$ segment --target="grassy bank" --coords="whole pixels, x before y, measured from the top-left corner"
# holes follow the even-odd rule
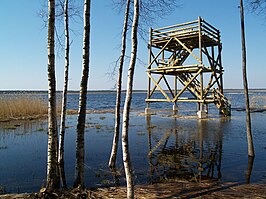
[[[4,99],[0,99],[0,121],[8,121],[14,119],[29,119],[47,115],[47,103],[40,99],[35,98],[23,97],[17,97],[19,98]]]

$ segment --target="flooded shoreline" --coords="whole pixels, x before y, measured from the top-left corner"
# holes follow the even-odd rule
[[[174,116],[169,112],[159,112],[149,117],[144,116],[142,112],[132,112],[130,118],[130,149],[136,184],[162,182],[175,179],[180,179],[197,182],[208,179],[226,182],[234,182],[243,183],[247,181],[247,175],[248,161],[246,153],[246,144],[244,116],[241,112],[234,111],[233,117],[228,118],[210,115],[209,119],[199,120],[189,112],[185,115]],[[45,181],[47,144],[47,124],[45,120],[21,123],[16,129],[5,129],[0,126],[0,154],[2,158],[0,165],[0,173],[2,177],[0,185],[8,192],[38,191]],[[112,186],[116,184],[107,164],[111,148],[114,118],[112,113],[88,113],[85,134],[86,151],[85,164],[85,171],[86,187]],[[266,183],[266,172],[263,167],[266,163],[265,152],[265,135],[261,136],[264,130],[263,119],[264,113],[253,113],[253,124],[256,156],[252,170],[248,178],[251,183]],[[74,179],[75,157],[76,115],[69,115],[67,118],[65,167],[68,184],[72,185]],[[119,185],[125,185],[122,162],[121,148],[119,148],[117,167],[119,171]]]
[[[247,155],[247,148],[245,128],[245,112],[232,109],[232,117],[221,117],[215,107],[210,106],[208,118],[199,120],[196,116],[196,104],[179,104],[176,116],[167,104],[154,104],[152,108],[153,114],[148,117],[144,114],[145,102],[144,104],[145,94],[133,94],[132,110],[130,114],[129,143],[131,157],[135,176],[134,180],[135,184],[146,184],[162,182],[170,180],[183,180],[198,182],[208,179],[220,182],[229,182],[244,183],[249,182],[266,184],[265,156],[266,148],[265,142],[266,138],[265,132],[266,128],[264,122],[266,118],[266,112],[252,112],[252,126],[256,156],[251,167]],[[3,193],[37,192],[44,185],[46,177],[47,149],[47,123],[46,119],[18,121],[0,123],[0,155],[1,159],[0,166],[0,186]],[[115,100],[115,94],[97,94],[89,96],[90,106],[87,113],[85,135],[85,186],[93,188],[118,185],[125,186],[125,181],[122,161],[121,144],[119,144],[117,165],[118,179],[114,178],[108,167],[108,163],[113,136],[114,120],[113,104]],[[65,158],[65,169],[67,182],[70,188],[73,184],[75,173],[76,123],[77,119],[76,110],[66,117]],[[232,94],[230,99],[236,107],[242,107],[241,94]],[[78,95],[70,95],[68,110],[75,110]],[[264,101],[259,101],[258,107],[265,106]],[[98,98],[104,98],[104,103],[99,102]],[[264,96],[263,92],[255,94],[259,96]]]

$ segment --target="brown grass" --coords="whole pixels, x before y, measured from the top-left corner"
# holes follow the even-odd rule
[[[35,118],[41,116],[47,115],[47,109],[48,111],[47,104],[43,100],[35,98],[24,97],[20,97],[18,98],[4,99],[0,99],[0,120],[21,119],[26,119]]]
[[[209,199],[218,198],[265,198],[266,189],[264,184],[242,184],[231,182],[222,183],[216,182],[209,182],[195,183],[184,181],[179,181],[175,182],[158,183],[147,185],[135,185],[135,199],[142,199],[155,198],[159,199],[168,198],[196,198],[198,199],[203,198]],[[76,198],[102,199],[117,198],[126,199],[126,187],[117,186],[117,187],[98,188],[93,190],[84,190],[80,188],[65,190],[53,193],[51,193],[44,189],[42,189],[43,191],[39,193],[25,194],[9,194],[0,196],[1,199],[28,199],[51,198],[57,198],[61,199],[71,198],[75,199]]]

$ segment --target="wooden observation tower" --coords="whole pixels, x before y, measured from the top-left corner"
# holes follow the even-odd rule
[[[174,104],[172,109],[176,110],[176,102],[191,102],[198,103],[198,113],[199,118],[203,118],[207,116],[208,104],[213,103],[217,106],[221,113],[227,116],[231,114],[231,105],[227,98],[223,94],[223,70],[221,53],[222,47],[220,31],[199,17],[198,20],[157,29],[150,29],[150,39],[148,47],[149,51],[149,63],[147,68],[148,82],[147,96],[146,101],[147,105],[146,112],[148,115],[150,108],[150,103],[157,102],[170,102]],[[184,91],[189,91],[192,97],[184,97]],[[158,97],[158,92],[162,94],[161,97]],[[177,88],[178,84],[182,87]]]

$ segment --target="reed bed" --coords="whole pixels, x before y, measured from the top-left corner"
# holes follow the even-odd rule
[[[47,115],[47,110],[48,110],[46,102],[42,100],[37,98],[24,97],[20,97],[5,99],[0,99],[0,120],[21,119],[29,119]]]

